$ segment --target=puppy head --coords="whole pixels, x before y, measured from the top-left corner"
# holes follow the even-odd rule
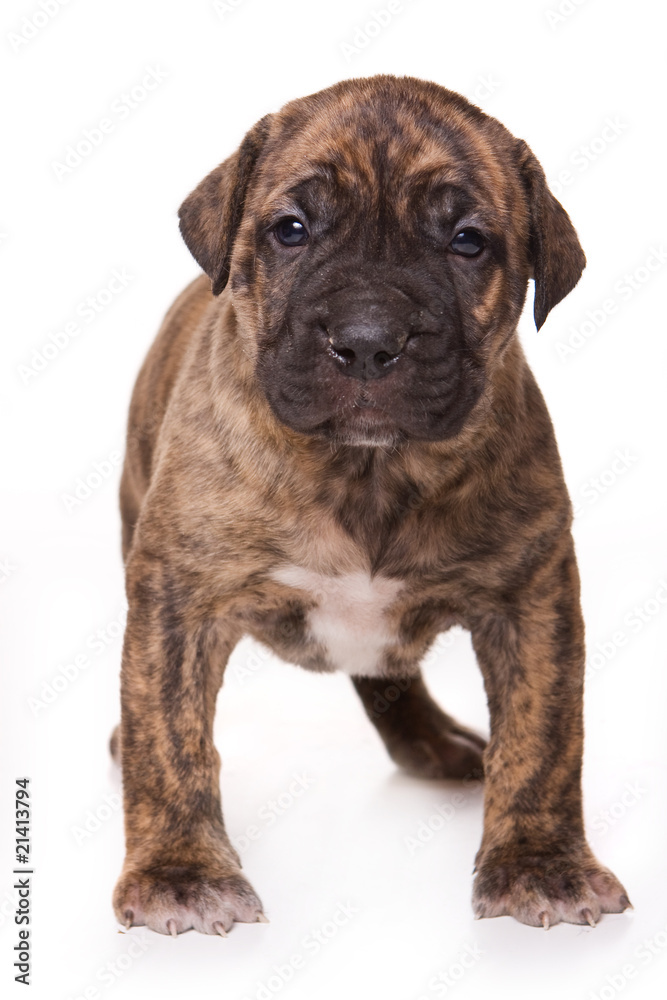
[[[179,213],[184,241],[211,280],[213,293],[230,295],[255,366],[256,381],[278,419],[294,430],[350,444],[395,444],[403,440],[443,440],[457,434],[466,423],[515,331],[530,277],[535,278],[535,323],[541,328],[550,310],[576,285],[586,261],[567,213],[549,191],[543,171],[528,146],[459,95],[417,79],[381,76],[347,81],[290,104],[257,122],[235,154],[214,170],[184,202]]]

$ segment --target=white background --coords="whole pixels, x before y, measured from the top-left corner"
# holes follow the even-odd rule
[[[563,2],[559,21],[556,3],[412,0],[364,46],[346,54],[341,47],[365,40],[357,32],[384,3],[241,0],[218,13],[208,0],[71,0],[24,44],[10,37],[30,28],[38,2],[4,2],[1,15],[3,134],[0,261],[2,280],[2,515],[0,535],[3,670],[0,853],[0,977],[18,997],[26,991],[13,983],[12,796],[16,776],[30,775],[34,809],[33,998],[182,996],[417,999],[656,997],[667,979],[667,911],[665,897],[665,643],[667,558],[664,525],[664,266],[643,270],[665,246],[663,33],[651,0]],[[378,72],[417,75],[461,91],[531,144],[574,221],[590,262],[581,282],[536,334],[530,301],[520,325],[522,341],[552,413],[570,490],[580,509],[575,528],[588,637],[590,678],[586,698],[585,811],[592,846],[626,885],[636,911],[604,918],[596,930],[560,925],[547,933],[504,919],[474,922],[470,909],[471,869],[481,834],[481,795],[470,794],[452,807],[456,785],[412,780],[396,773],[344,676],[316,677],[273,660],[247,643],[238,648],[228,671],[216,724],[228,829],[235,839],[254,823],[260,833],[243,853],[244,866],[264,902],[270,925],[236,926],[226,941],[188,933],[174,940],[138,930],[119,935],[109,901],[123,855],[119,779],[108,759],[107,738],[119,715],[118,682],[123,591],[117,506],[118,467],[70,511],[62,499],[123,445],[123,429],[133,380],[167,306],[198,269],[179,238],[175,214],[180,201],[264,113],[345,77]],[[487,718],[481,682],[467,636],[460,632],[428,662],[427,679],[444,706],[484,732]],[[106,116],[114,125],[101,144],[60,180],[52,165]],[[132,278],[91,323],[80,316],[80,302],[104,290],[115,268]],[[151,67],[167,76],[130,114],[114,110]],[[24,371],[53,335],[75,320],[80,332],[38,371]],[[440,828],[417,850],[407,844],[430,825]],[[565,356],[561,347],[577,329],[581,345]],[[295,773],[309,786],[297,797],[288,792]],[[281,796],[283,812],[271,823],[268,803]],[[316,950],[311,932],[330,934]]]

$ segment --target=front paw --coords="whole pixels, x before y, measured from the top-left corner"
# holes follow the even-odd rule
[[[235,921],[249,923],[266,921],[261,901],[238,867],[231,864],[195,864],[179,865],[159,863],[134,867],[131,862],[127,862],[114,891],[113,904],[117,919],[127,928],[134,925],[144,925],[160,933],[174,935],[193,928],[202,933],[225,935]]]
[[[509,915],[523,923],[547,928],[562,921],[577,924],[596,924],[602,913],[619,913],[632,906],[624,887],[609,870],[600,865],[587,849],[574,849],[570,852],[542,854],[538,852],[524,854],[519,847],[490,853],[486,858],[478,859],[473,894],[473,909],[477,918]]]

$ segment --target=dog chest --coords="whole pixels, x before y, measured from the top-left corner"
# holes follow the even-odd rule
[[[307,612],[306,627],[309,638],[322,648],[331,667],[352,674],[371,676],[380,672],[384,650],[396,642],[396,630],[386,614],[404,585],[399,581],[379,576],[373,577],[361,571],[331,576],[291,564],[276,568],[271,575],[276,581],[307,593],[317,603]]]

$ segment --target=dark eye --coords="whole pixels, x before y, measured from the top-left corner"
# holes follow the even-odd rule
[[[292,217],[288,217],[279,221],[274,228],[274,231],[277,239],[281,244],[291,247],[304,245],[309,240],[309,234],[305,227],[297,218]]]
[[[456,234],[450,245],[450,249],[456,254],[468,257],[475,257],[482,251],[485,245],[484,237],[475,229],[464,229]]]

